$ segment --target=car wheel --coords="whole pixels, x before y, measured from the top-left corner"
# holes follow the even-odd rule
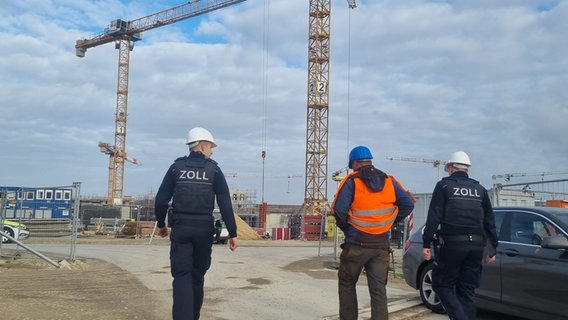
[[[423,269],[419,279],[419,291],[421,299],[425,306],[434,312],[439,313],[446,313],[437,295],[432,288],[432,275],[433,263],[429,263]]]
[[[4,227],[4,232],[13,238],[14,236],[14,231],[11,229],[7,227]],[[10,243],[11,241],[7,238],[3,236],[2,237],[2,243]]]

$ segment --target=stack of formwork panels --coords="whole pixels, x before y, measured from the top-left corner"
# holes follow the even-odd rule
[[[322,231],[322,216],[320,215],[305,215],[304,218],[304,239],[307,240],[318,240],[320,239],[320,235]]]

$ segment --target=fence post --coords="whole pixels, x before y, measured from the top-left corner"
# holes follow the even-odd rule
[[[73,182],[73,187],[75,191],[75,196],[73,204],[72,227],[71,239],[71,243],[70,260],[74,262],[76,258],[77,234],[79,217],[80,203],[80,190],[81,182]]]
[[[2,231],[4,230],[3,219],[5,215],[5,196],[7,191],[3,190],[0,190],[0,231]],[[3,236],[0,235],[0,256],[2,256],[2,244]]]

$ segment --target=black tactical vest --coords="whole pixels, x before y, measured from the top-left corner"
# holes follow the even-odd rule
[[[172,205],[174,213],[187,214],[211,214],[214,209],[215,194],[213,184],[217,170],[216,162],[210,159],[182,157],[175,160],[175,170],[176,180],[173,197],[173,201]]]
[[[446,177],[442,180],[447,184],[445,190],[447,194],[447,199],[443,224],[452,226],[469,227],[477,228],[483,225],[484,214],[482,203],[485,190],[479,182],[473,179],[467,178],[462,179],[454,177]]]

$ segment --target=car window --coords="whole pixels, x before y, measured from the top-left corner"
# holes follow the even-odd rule
[[[498,239],[501,239],[500,235],[501,231],[501,227],[503,223],[503,221],[506,215],[505,212],[499,211],[498,212],[494,212],[496,229],[498,237]]]
[[[543,216],[525,212],[513,212],[511,221],[510,238],[512,242],[527,244],[540,245],[543,238],[555,235],[561,235],[562,233],[556,226]]]
[[[561,220],[566,224],[568,225],[568,214],[564,213],[557,213],[555,216]]]

